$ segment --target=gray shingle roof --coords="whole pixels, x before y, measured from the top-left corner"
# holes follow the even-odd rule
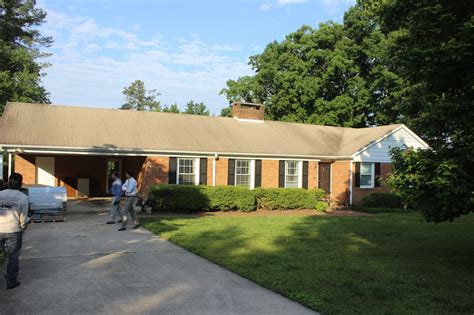
[[[395,129],[401,125],[391,125],[372,128],[347,128],[272,121],[256,122],[246,122],[231,118],[165,113],[127,111],[121,110],[21,103],[8,103],[0,123],[0,144],[6,145],[81,148],[95,148],[99,150],[140,150],[190,152],[268,155],[307,156],[321,157],[326,156],[349,156]]]

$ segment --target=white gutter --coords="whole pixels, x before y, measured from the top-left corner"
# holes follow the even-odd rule
[[[171,156],[183,155],[192,156],[212,156],[217,154],[221,157],[246,157],[254,158],[256,157],[272,159],[281,159],[285,158],[292,159],[318,161],[322,159],[339,160],[345,160],[352,159],[352,156],[328,156],[306,155],[284,154],[247,153],[223,152],[198,151],[160,150],[144,150],[130,149],[112,148],[90,147],[53,147],[43,146],[0,144],[5,148],[7,152],[16,153],[30,153],[53,154],[72,154],[87,155],[140,156],[160,155]]]

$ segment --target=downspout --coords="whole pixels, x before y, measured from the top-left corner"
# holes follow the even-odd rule
[[[352,206],[352,201],[353,195],[352,197],[353,191],[352,185],[353,181],[353,162],[351,159],[350,164],[350,179],[349,196],[349,206]]]
[[[216,186],[216,160],[218,159],[218,155],[216,152],[213,159],[213,173],[212,182],[213,186]]]

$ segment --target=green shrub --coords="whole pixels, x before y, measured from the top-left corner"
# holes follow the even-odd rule
[[[312,209],[316,208],[317,204],[321,199],[324,194],[320,189],[309,190],[297,188],[260,188],[254,190],[257,201],[257,208],[272,210],[280,209],[278,210],[297,209]]]
[[[323,191],[318,189],[310,190],[291,188],[272,188],[266,189],[260,188],[253,190],[244,187],[228,186],[205,186],[183,185],[174,185],[163,184],[152,186],[147,200],[146,205],[152,207],[154,211],[161,212],[186,212],[215,211],[243,211],[245,212],[257,210],[257,206],[263,209],[314,209],[325,210],[325,203],[320,204],[320,201],[324,195]]]
[[[316,205],[315,210],[319,212],[324,212],[329,208],[329,204],[326,202],[322,201],[318,201]]]
[[[366,207],[397,208],[403,208],[403,205],[401,200],[399,197],[392,193],[382,193],[378,192],[380,193],[373,193],[364,197],[361,205]]]
[[[203,186],[204,191],[209,199],[209,210],[234,211],[238,210],[246,212],[252,211],[256,210],[256,201],[255,196],[253,191],[249,189],[244,187],[228,186]]]
[[[195,212],[212,210],[233,211],[252,211],[256,209],[256,202],[255,197],[252,191],[244,187],[226,186],[205,186],[183,185],[173,185],[164,184],[160,185],[154,185],[151,189],[146,205],[153,208],[154,211],[163,212],[169,211],[176,212]]]
[[[152,207],[154,211],[163,212],[169,211],[174,212],[196,212],[203,211],[209,208],[209,198],[203,191],[202,186],[182,185],[161,184],[163,185],[155,185],[151,187],[147,204]]]

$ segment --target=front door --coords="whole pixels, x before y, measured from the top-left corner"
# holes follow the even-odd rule
[[[53,157],[36,157],[37,179],[37,184],[49,186],[54,187],[55,185],[55,158]]]
[[[318,186],[321,190],[322,188],[328,195],[331,191],[331,164],[329,163],[319,163],[319,167]]]

